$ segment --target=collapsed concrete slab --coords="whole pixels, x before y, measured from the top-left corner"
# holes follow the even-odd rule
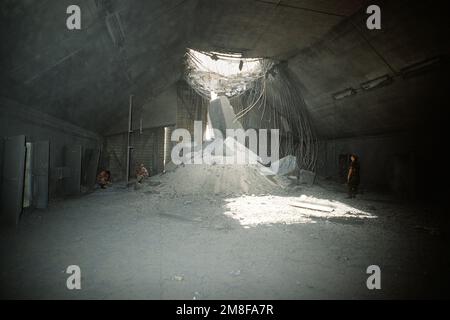
[[[239,164],[247,163],[256,165],[260,160],[259,156],[244,145],[235,139],[231,137],[227,137],[224,142],[227,152],[227,156],[231,157]]]
[[[291,155],[290,155],[278,160],[271,163],[270,167],[267,167],[261,166],[260,171],[262,174],[269,175],[287,175],[293,172],[297,169],[296,157]]]
[[[209,111],[209,116],[210,126],[215,129],[219,130],[225,139],[226,133],[226,129],[244,129],[239,121],[234,121],[235,117],[235,113],[227,97],[225,96],[220,96],[210,102]]]

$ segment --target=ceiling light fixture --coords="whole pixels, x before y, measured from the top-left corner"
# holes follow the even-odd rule
[[[352,88],[348,88],[346,89],[341,91],[334,94],[333,93],[333,97],[335,100],[339,100],[356,94],[358,92],[354,89]]]
[[[361,88],[365,90],[368,90],[384,86],[391,84],[393,82],[393,78],[392,77],[388,75],[384,75],[384,76],[379,77],[368,81],[361,84]]]
[[[430,59],[424,60],[401,69],[401,73],[403,77],[403,78],[407,78],[423,72],[425,72],[431,69],[437,65],[441,62],[441,58],[439,57],[435,57]]]

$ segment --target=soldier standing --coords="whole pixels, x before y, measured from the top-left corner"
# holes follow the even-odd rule
[[[349,168],[347,179],[348,189],[348,198],[355,198],[358,190],[358,188],[360,181],[360,166],[357,155],[352,154],[350,157],[351,161]]]

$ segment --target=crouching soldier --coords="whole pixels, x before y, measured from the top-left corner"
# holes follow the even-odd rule
[[[141,163],[137,169],[136,172],[136,177],[137,183],[141,183],[143,182],[145,178],[149,176],[149,172],[148,171],[145,167],[144,164]]]
[[[111,175],[110,171],[106,170],[102,170],[97,176],[97,182],[99,186],[103,189],[105,189],[107,185],[111,184]]]

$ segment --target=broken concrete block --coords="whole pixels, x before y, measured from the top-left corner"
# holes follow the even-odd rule
[[[209,107],[209,118],[211,127],[220,131],[221,131],[224,138],[226,137],[226,129],[244,129],[239,121],[234,121],[235,117],[235,113],[227,97],[225,96],[221,96],[216,99],[212,100]]]
[[[174,275],[172,278],[172,280],[178,281],[182,281],[184,280],[184,276],[182,275]]]
[[[302,169],[299,172],[299,184],[306,184],[310,186],[314,184],[315,177],[316,175],[314,172]]]
[[[286,175],[291,173],[296,170],[297,166],[296,160],[296,156],[289,155],[285,157],[276,161],[271,164],[271,169],[278,175]]]
[[[232,157],[239,164],[244,164],[240,162],[242,161],[248,164],[258,164],[259,156],[254,152],[238,141],[231,137],[227,137],[224,142],[226,149],[226,157]]]
[[[261,166],[260,169],[260,173],[264,175],[286,175],[290,174],[297,169],[296,157],[291,155],[289,155],[272,163],[270,167]]]

